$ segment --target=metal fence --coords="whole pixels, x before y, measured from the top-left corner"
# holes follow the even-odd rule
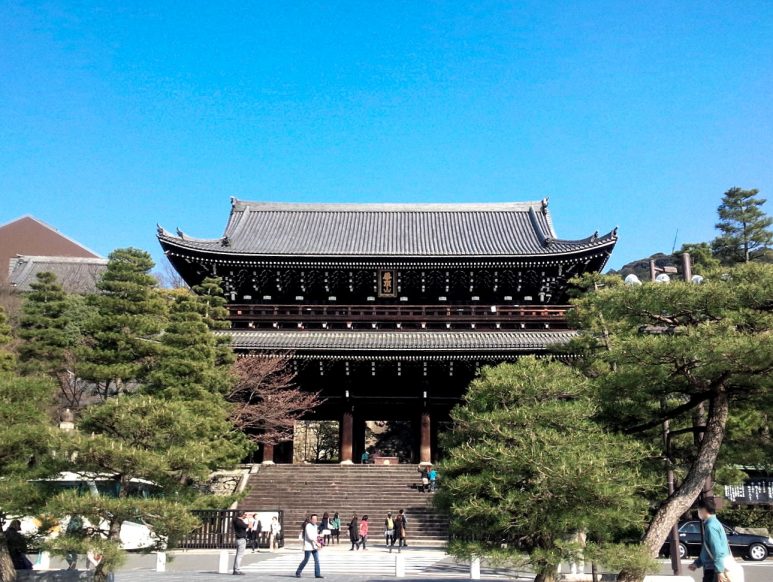
[[[201,525],[179,542],[179,548],[184,549],[222,549],[235,548],[236,540],[233,528],[233,519],[242,511],[250,514],[255,513],[261,521],[263,530],[260,535],[256,535],[254,540],[248,540],[248,548],[253,542],[258,547],[267,548],[269,544],[268,528],[270,528],[271,518],[276,516],[282,528],[278,541],[280,548],[283,544],[284,534],[283,510],[258,510],[244,509],[246,510],[197,510],[191,512],[201,520]]]

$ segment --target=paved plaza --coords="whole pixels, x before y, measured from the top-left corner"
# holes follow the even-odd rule
[[[229,574],[218,574],[219,551],[182,551],[170,552],[165,572],[156,572],[156,554],[130,554],[127,561],[116,573],[115,579],[120,582],[205,582],[237,579]],[[391,554],[382,546],[373,546],[368,551],[351,552],[343,544],[339,547],[324,548],[320,554],[321,568],[324,578],[331,582],[385,582],[395,580],[395,560],[398,555],[396,551]],[[469,565],[458,562],[440,549],[409,548],[399,554],[405,561],[405,582],[439,582],[469,579]],[[244,576],[238,579],[253,580],[290,580],[303,555],[296,548],[289,548],[272,553],[265,551],[246,554],[243,563]],[[746,582],[770,582],[773,578],[773,558],[761,563],[743,562]],[[498,570],[484,566],[481,571],[481,580],[531,582],[534,576],[526,571]],[[313,563],[311,559],[303,574],[303,579],[314,579]],[[700,574],[687,571],[688,561],[683,561],[685,574],[700,582]],[[663,559],[661,566],[661,574],[670,574],[670,564]],[[51,568],[64,567],[64,563],[54,559]],[[229,569],[233,560],[233,552],[229,552]]]

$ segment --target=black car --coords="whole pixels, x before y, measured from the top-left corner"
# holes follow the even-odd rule
[[[741,533],[723,524],[733,556],[756,561],[765,560],[773,551],[773,538],[760,535],[747,534]],[[688,521],[679,525],[680,547],[680,558],[686,558],[692,556],[698,556],[701,550],[702,541],[700,521]],[[668,539],[661,549],[661,554],[665,556],[670,555],[670,544]]]

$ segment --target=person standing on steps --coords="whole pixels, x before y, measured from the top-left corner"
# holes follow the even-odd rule
[[[420,474],[421,484],[420,491],[424,493],[429,490],[429,473],[427,467],[422,465],[418,470]]]
[[[318,555],[319,545],[317,541],[318,532],[317,515],[312,514],[304,527],[303,534],[303,542],[304,558],[297,568],[295,576],[300,579],[303,570],[308,562],[310,555],[314,560],[315,578],[323,578],[320,569],[320,564]]]
[[[430,467],[428,475],[429,479],[429,492],[436,492],[437,482],[437,472],[434,467]]]
[[[330,522],[331,530],[331,540],[335,537],[336,544],[340,544],[340,534],[341,522],[340,517],[338,512],[335,512],[333,518]]]
[[[243,511],[239,511],[237,515],[233,520],[232,525],[236,540],[236,552],[233,565],[233,574],[236,575],[245,575],[241,570],[241,564],[246,549],[248,530],[248,525],[246,521],[246,513]]]
[[[384,523],[385,531],[385,542],[387,547],[391,550],[392,546],[394,546],[395,534],[395,525],[394,520],[392,517],[392,513],[388,512]]]
[[[356,514],[354,514],[348,526],[349,535],[351,543],[350,551],[354,551],[355,545],[359,539],[359,520]]]
[[[369,526],[368,525],[368,516],[363,514],[359,527],[359,539],[356,545],[358,550],[361,543],[363,550],[367,550],[366,546]]]

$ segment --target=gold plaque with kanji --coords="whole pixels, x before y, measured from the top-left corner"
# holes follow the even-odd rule
[[[379,270],[378,287],[379,291],[378,293],[379,297],[396,297],[397,291],[396,271],[392,270]]]

